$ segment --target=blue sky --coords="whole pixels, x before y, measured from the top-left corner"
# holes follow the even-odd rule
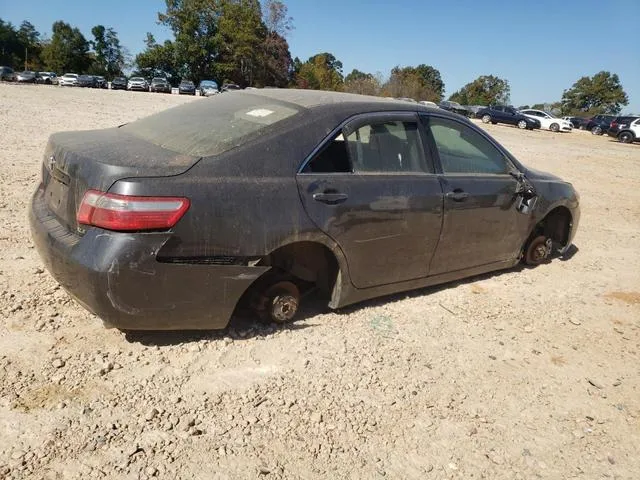
[[[518,105],[559,100],[564,89],[569,88],[578,78],[605,70],[617,73],[631,101],[624,112],[640,113],[640,57],[638,53],[640,13],[638,0],[576,1],[526,0],[516,1],[482,0],[417,1],[413,0],[323,0],[285,0],[295,27],[288,38],[292,55],[305,60],[314,53],[331,52],[343,63],[345,75],[355,68],[366,72],[388,74],[392,67],[425,64],[433,65],[441,72],[448,95],[480,75],[492,73],[510,81],[512,104]],[[40,32],[50,36],[52,22],[61,19],[79,28],[89,39],[91,27],[98,23],[112,27],[118,32],[122,43],[134,54],[143,49],[145,33],[150,30],[160,41],[170,37],[170,32],[156,23],[158,11],[165,7],[162,0],[118,0],[96,1],[42,0],[16,1],[0,0],[0,18],[18,25],[23,20],[30,20]]]

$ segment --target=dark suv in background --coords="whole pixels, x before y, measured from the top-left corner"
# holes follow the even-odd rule
[[[615,115],[606,115],[602,114],[600,115],[596,115],[592,117],[585,120],[584,125],[584,129],[591,131],[595,135],[601,135],[606,132],[607,132],[611,124],[611,122],[615,120]]]
[[[636,136],[640,133],[640,117],[636,116],[621,116],[615,118],[611,123],[607,133],[609,136],[617,139],[624,143],[631,143],[636,140]]]
[[[151,92],[171,93],[172,89],[170,84],[166,78],[160,77],[154,77],[151,82],[150,89]]]
[[[541,124],[539,121],[526,116],[520,113],[514,108],[510,106],[505,106],[493,105],[482,109],[477,112],[476,116],[481,119],[483,123],[493,123],[491,124],[501,123],[513,125],[521,129],[533,129],[540,128]]]
[[[127,88],[127,82],[128,82],[126,77],[115,77],[111,82],[111,89],[114,90],[119,89],[126,90]]]
[[[447,101],[443,101],[438,104],[439,108],[452,112],[465,116],[469,117],[472,113],[471,111],[463,106],[457,102]]]

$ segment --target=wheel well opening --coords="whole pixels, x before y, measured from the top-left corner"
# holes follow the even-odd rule
[[[569,239],[570,232],[572,225],[572,216],[568,208],[560,206],[549,212],[537,225],[532,235],[533,236],[540,234],[552,239],[553,242],[563,245],[566,245]]]
[[[330,298],[337,278],[339,267],[337,259],[329,248],[319,243],[308,241],[303,241],[290,244],[279,248],[271,253],[261,261],[261,265],[272,266],[305,282],[315,285],[320,292]]]

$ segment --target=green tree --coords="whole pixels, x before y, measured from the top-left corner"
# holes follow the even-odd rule
[[[381,80],[372,74],[362,72],[356,69],[355,69],[345,77],[343,89],[345,92],[366,95],[379,95],[381,87]]]
[[[445,85],[441,77],[440,71],[429,65],[422,64],[415,67],[415,72],[421,77],[426,88],[433,93],[431,94],[431,98],[424,98],[427,100],[438,102],[444,98]]]
[[[508,81],[493,75],[480,76],[480,77],[469,83],[450,96],[449,100],[457,102],[464,105],[480,105],[503,104],[508,104],[510,97],[510,87]]]
[[[585,76],[576,81],[570,89],[563,91],[561,112],[566,115],[579,114],[619,114],[624,106],[628,105],[628,97],[623,88],[617,74],[612,74],[607,71],[602,71],[591,77]]]
[[[0,64],[13,66],[17,71],[23,68],[39,70],[42,65],[41,56],[42,44],[40,38],[40,34],[31,23],[27,21],[23,21],[17,30],[10,22],[5,22],[0,18]]]
[[[92,68],[93,73],[105,76],[109,79],[122,74],[122,71],[125,66],[125,55],[116,32],[113,28],[106,28],[102,25],[95,25],[91,31],[94,39],[91,43],[94,50],[95,59]]]
[[[47,69],[61,73],[69,72],[84,73],[89,67],[92,60],[89,54],[89,43],[82,34],[78,28],[73,28],[68,24],[62,21],[58,21],[54,23],[52,28],[53,34],[50,42],[43,48],[42,55],[44,63]]]
[[[338,91],[342,90],[343,84],[342,64],[333,54],[325,52],[312,56],[304,63],[298,66],[296,74],[296,85],[300,88],[306,88],[310,89]]]
[[[151,33],[147,33],[145,41],[146,46],[146,50],[138,54],[135,58],[135,64],[137,68],[133,73],[138,76],[142,76],[148,78],[156,76],[162,76],[167,78],[172,83],[178,83],[184,71],[179,71],[176,60],[175,49],[175,43],[167,39],[163,44],[158,44]]]
[[[388,96],[397,97],[405,97],[412,98],[418,101],[424,100],[438,102],[442,100],[444,89],[444,84],[441,79],[439,71],[433,67],[422,64],[417,67],[401,67],[397,66],[392,69],[390,77],[383,87],[383,93]]]
[[[230,79],[243,86],[252,86],[260,73],[265,71],[261,66],[264,60],[264,44],[267,37],[267,29],[262,20],[262,15],[259,2],[255,0],[240,0],[222,2],[222,8],[218,23],[218,30],[215,38],[215,42],[218,48],[216,71],[219,77]]]
[[[164,12],[158,12],[158,22],[170,28],[174,36],[174,40],[165,42],[162,46],[154,45],[157,49],[150,57],[155,57],[163,63],[171,56],[171,65],[159,65],[154,68],[171,71],[175,76],[189,77],[195,81],[211,76],[214,70],[217,48],[218,21],[221,14],[221,1],[213,0],[165,0],[166,7]]]

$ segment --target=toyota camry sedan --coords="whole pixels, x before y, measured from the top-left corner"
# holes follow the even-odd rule
[[[572,185],[555,176],[528,168],[483,130],[459,115],[414,103],[342,93],[261,88],[185,104],[113,129],[53,134],[46,145],[40,180],[29,207],[33,241],[50,274],[82,305],[103,319],[105,324],[126,330],[224,328],[237,308],[251,309],[258,317],[279,323],[293,320],[308,292],[324,300],[333,310],[368,299],[525,264],[538,265],[569,250],[580,220],[579,197]]]

